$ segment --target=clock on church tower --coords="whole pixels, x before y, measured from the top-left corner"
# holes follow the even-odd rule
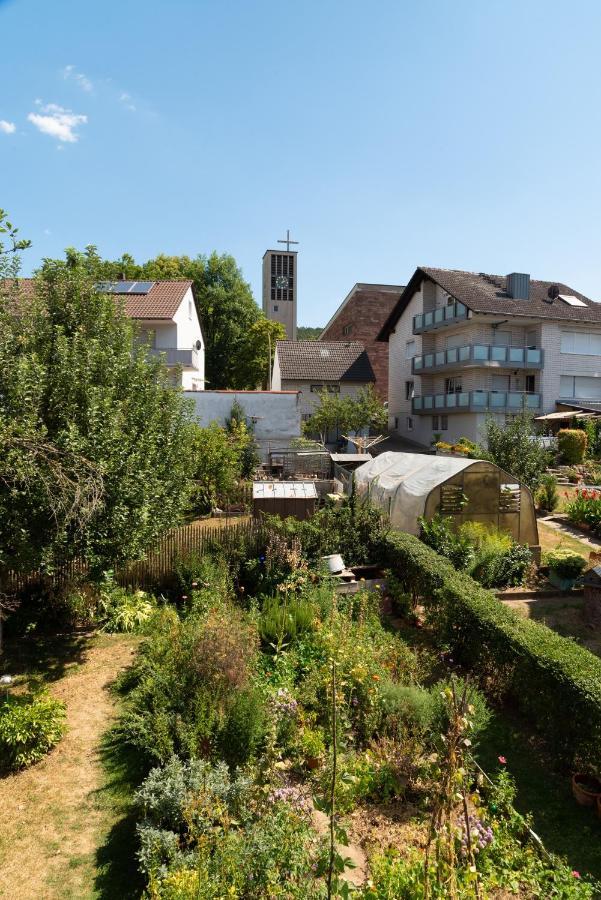
[[[290,231],[287,229],[287,238],[277,242],[286,245],[286,250],[267,250],[263,257],[263,289],[262,302],[263,310],[267,318],[282,323],[286,330],[286,339],[291,340],[296,340],[297,332],[297,251],[290,249],[290,245],[295,245],[299,242],[290,239]]]

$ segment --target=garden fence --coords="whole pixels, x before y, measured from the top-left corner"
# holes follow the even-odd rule
[[[148,549],[143,559],[134,561],[114,567],[116,580],[123,585],[150,590],[171,573],[176,560],[191,554],[203,555],[208,549],[220,548],[226,555],[243,542],[251,549],[261,550],[268,530],[258,521],[246,518],[239,521],[224,519],[217,523],[198,521],[169,531]],[[0,570],[0,593],[11,596],[32,584],[42,581],[50,587],[60,587],[74,580],[84,578],[88,573],[88,565],[83,559],[74,559],[63,563],[58,563],[51,572],[40,569],[28,572],[19,572],[11,570]]]

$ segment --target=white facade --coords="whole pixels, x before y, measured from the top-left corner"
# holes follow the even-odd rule
[[[182,372],[178,382],[185,391],[202,391],[205,386],[205,344],[191,288],[188,288],[176,312],[171,320],[161,319],[145,319],[139,321],[141,339],[150,344],[151,350],[162,355],[168,367],[177,373],[178,366]]]
[[[202,394],[195,392],[185,393],[194,400],[196,420],[203,428],[216,421],[222,427],[230,416],[233,404],[237,402],[242,406],[248,424],[253,427],[254,435],[264,460],[268,459],[268,450],[289,447],[290,441],[301,436],[301,422],[299,397],[296,392],[266,391],[218,391],[204,390]]]
[[[278,354],[275,353],[272,377],[272,390],[292,391],[298,393],[301,418],[304,422],[310,417],[317,405],[319,405],[320,393],[325,390],[330,390],[343,397],[356,397],[363,388],[367,387],[368,383],[362,383],[338,381],[330,381],[318,378],[303,380],[282,379]]]
[[[502,422],[525,406],[536,415],[554,411],[556,401],[601,403],[601,325],[596,325],[505,314],[477,314],[465,309],[463,317],[451,317],[448,324],[414,333],[413,316],[452,305],[454,299],[434,282],[423,280],[419,289],[413,295],[389,337],[389,428],[400,435],[428,447],[436,436],[451,443],[464,436],[475,441],[482,441],[485,422],[491,413]]]

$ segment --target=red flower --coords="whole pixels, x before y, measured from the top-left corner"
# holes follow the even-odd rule
[[[505,757],[503,755],[499,755],[501,756],[498,756],[498,760],[501,765],[505,765],[507,761]]]
[[[572,870],[572,873],[571,873],[574,878],[578,879],[581,877],[579,872],[576,870]]]

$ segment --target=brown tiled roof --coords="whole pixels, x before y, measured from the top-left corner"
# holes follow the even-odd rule
[[[427,278],[440,285],[450,295],[476,313],[524,317],[587,323],[601,323],[601,304],[593,301],[574,289],[558,281],[546,281],[531,279],[529,299],[513,299],[506,293],[507,277],[503,276],[427,267],[418,267],[379,334],[379,340],[387,340],[422,279]],[[571,306],[558,298],[549,303],[548,290],[553,285],[557,286],[561,294],[574,296],[583,301],[587,307]]]
[[[363,345],[359,342],[333,341],[278,341],[276,345],[282,380],[304,381],[309,380],[339,381],[364,383],[373,382],[375,378],[369,359]]]
[[[144,320],[172,319],[193,282],[188,280],[180,281],[156,281],[147,294],[130,293],[126,294],[114,294],[115,298],[122,298],[124,302],[124,309],[127,316],[133,319]],[[24,278],[19,280],[20,287],[26,295],[33,292],[34,279]]]

